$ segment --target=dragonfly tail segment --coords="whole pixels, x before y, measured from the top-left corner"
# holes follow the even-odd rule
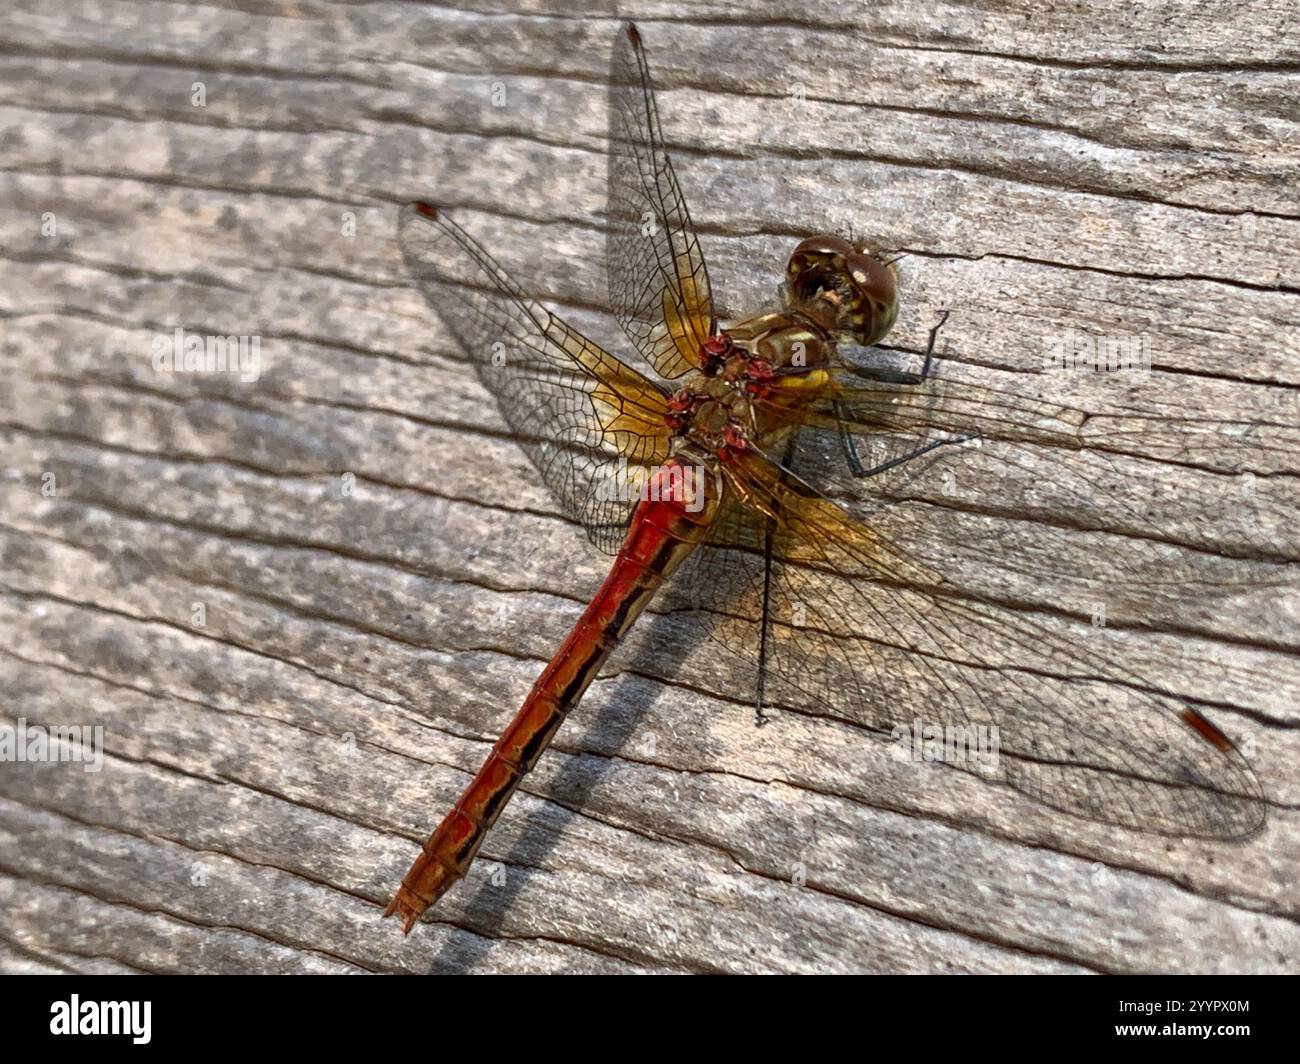
[[[425,844],[383,915],[398,915],[407,934],[422,914],[467,872],[485,836],[524,777],[532,769],[571,708],[578,703],[595,674],[663,582],[703,539],[717,512],[721,493],[701,476],[697,496],[683,495],[680,487],[689,481],[680,462],[674,459],[660,468],[634,512],[626,538],[607,578],[494,747],[477,775]]]

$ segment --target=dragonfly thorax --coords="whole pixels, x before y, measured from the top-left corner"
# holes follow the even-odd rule
[[[761,442],[768,433],[785,427],[806,403],[815,401],[826,378],[824,368],[835,352],[835,341],[814,321],[798,312],[767,312],[741,321],[712,337],[701,346],[698,371],[668,400],[665,418],[675,437],[686,438],[698,449],[725,458]]]
[[[767,359],[745,347],[737,344],[724,332],[710,338],[701,349],[701,370],[692,376],[668,401],[666,419],[675,436],[685,437],[712,454],[745,449],[758,431],[759,421],[754,406],[755,399],[767,396],[773,377],[773,367]]]

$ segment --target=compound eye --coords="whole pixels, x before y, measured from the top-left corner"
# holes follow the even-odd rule
[[[834,235],[820,235],[806,239],[796,246],[790,257],[787,268],[787,276],[791,283],[809,289],[828,275],[842,272],[847,258],[857,253],[848,242]]]
[[[787,265],[787,288],[791,303],[806,310],[838,337],[868,346],[879,342],[893,325],[897,314],[897,289],[894,271],[871,255],[858,250],[842,238],[832,235],[819,235],[805,240],[796,247]]]
[[[856,291],[877,304],[887,304],[896,300],[896,284],[892,272],[885,266],[873,257],[862,253],[854,253],[847,262],[851,279]]]
[[[845,266],[851,285],[852,294],[847,311],[846,329],[861,343],[868,346],[878,342],[886,335],[896,319],[898,302],[895,276],[891,270],[872,256],[858,251],[846,257]]]

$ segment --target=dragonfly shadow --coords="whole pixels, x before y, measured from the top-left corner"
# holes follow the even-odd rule
[[[565,768],[553,779],[547,794],[556,798],[527,815],[517,841],[502,859],[509,870],[503,883],[496,885],[490,876],[474,876],[473,892],[466,905],[467,925],[473,936],[447,935],[426,974],[463,974],[474,970],[491,948],[506,916],[531,878],[532,870],[552,852],[580,809],[591,808],[590,795],[610,771],[611,758],[625,749],[647,714],[668,688],[626,676],[583,704],[582,711],[564,725],[570,740],[590,752],[569,757]],[[671,618],[647,614],[641,621],[649,638],[633,647],[625,657],[613,667],[653,674],[652,662],[657,630],[671,623]]]

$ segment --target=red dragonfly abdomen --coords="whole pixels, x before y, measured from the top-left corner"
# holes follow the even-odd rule
[[[674,459],[658,470],[647,489],[647,497],[636,506],[626,537],[609,573],[582,616],[535,684],[470,785],[431,835],[383,915],[400,914],[404,932],[459,879],[465,875],[487,833],[526,774],[532,769],[570,710],[579,701],[599,669],[659,587],[702,540],[717,511],[720,493],[701,475],[694,498],[681,493],[683,464]]]

